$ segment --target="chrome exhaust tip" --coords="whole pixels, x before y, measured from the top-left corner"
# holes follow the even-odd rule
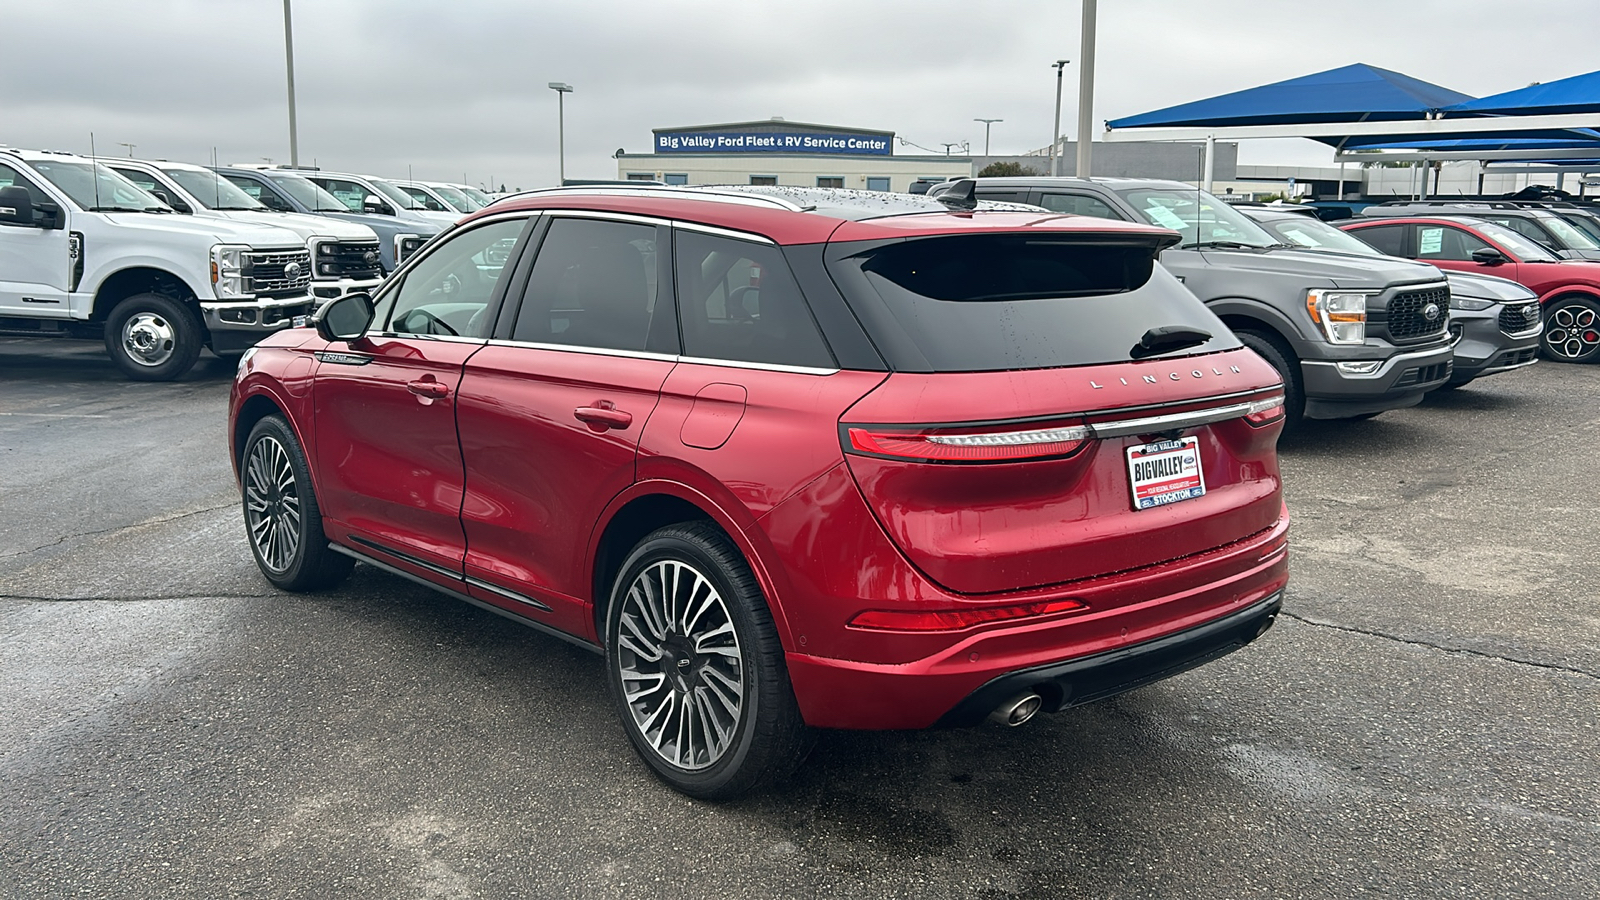
[[[1039,712],[1042,706],[1042,699],[1038,693],[1030,691],[1018,695],[999,705],[989,716],[990,721],[1009,727],[1017,727],[1027,722]]]

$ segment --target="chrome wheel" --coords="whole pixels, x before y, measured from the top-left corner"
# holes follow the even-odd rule
[[[1600,319],[1595,310],[1586,305],[1572,304],[1559,306],[1548,319],[1544,338],[1548,349],[1559,358],[1570,360],[1585,359],[1600,351]]]
[[[691,565],[673,558],[653,563],[639,573],[626,590],[618,622],[616,663],[624,701],[641,736],[662,760],[682,770],[701,770],[715,764],[731,746],[744,712],[745,684],[741,646],[726,602],[711,580]]]
[[[286,448],[274,437],[264,434],[251,447],[246,467],[245,484],[245,507],[248,531],[255,551],[263,566],[277,574],[285,573],[294,563],[300,547],[302,524],[301,500],[293,468]]]
[[[177,331],[173,323],[157,312],[141,311],[128,318],[121,327],[121,344],[129,359],[140,366],[155,367],[165,364],[175,355],[177,343]]]

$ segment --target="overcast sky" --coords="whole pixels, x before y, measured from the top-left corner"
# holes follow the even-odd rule
[[[570,82],[566,114],[568,177],[617,177],[613,151],[649,152],[652,128],[769,118],[884,129],[929,148],[966,140],[980,153],[984,130],[974,117],[1004,118],[992,128],[994,153],[1022,152],[1048,143],[1055,90],[1051,61],[1069,58],[1062,114],[1064,131],[1075,134],[1080,5],[1074,0],[789,0],[656,0],[647,3],[610,0],[293,0],[301,163],[401,177],[534,187],[556,178],[556,99],[547,82]],[[221,161],[288,160],[282,0],[0,0],[6,58],[0,88],[0,144],[88,152],[90,131],[102,156],[127,152],[118,142],[133,142],[136,156],[207,162],[214,146]],[[1358,62],[1385,67],[1476,96],[1575,75],[1600,65],[1580,44],[1600,33],[1600,2],[1586,0],[1341,0],[1335,4],[1252,0],[1104,0],[1099,7],[1096,122]],[[1331,161],[1331,151],[1304,140],[1244,143],[1242,163],[1309,164]]]

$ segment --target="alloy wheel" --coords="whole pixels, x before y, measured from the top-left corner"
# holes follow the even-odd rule
[[[1560,357],[1571,360],[1585,359],[1600,350],[1600,318],[1592,308],[1575,304],[1558,307],[1548,319],[1544,338],[1549,349]]]
[[[293,468],[286,448],[271,435],[260,437],[251,448],[246,468],[245,487],[245,506],[248,530],[255,550],[263,565],[275,573],[285,573],[294,562],[300,545],[302,517],[301,502]]]
[[[634,725],[660,759],[682,770],[699,770],[714,765],[730,748],[745,710],[745,682],[741,646],[726,602],[712,581],[694,566],[677,559],[663,559],[648,566],[635,577],[622,600],[616,657],[623,695]]]
[[[174,355],[176,348],[176,329],[166,317],[154,312],[144,311],[129,317],[121,328],[121,343],[129,359],[142,366],[155,367],[164,364]]]

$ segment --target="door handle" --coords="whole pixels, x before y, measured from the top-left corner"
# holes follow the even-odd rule
[[[616,409],[613,401],[599,400],[590,406],[579,407],[574,410],[575,418],[588,424],[590,429],[598,433],[611,429],[625,429],[631,425],[632,417],[630,413]]]
[[[421,397],[433,399],[441,399],[446,397],[451,393],[448,385],[441,382],[429,380],[407,382],[407,390]]]

